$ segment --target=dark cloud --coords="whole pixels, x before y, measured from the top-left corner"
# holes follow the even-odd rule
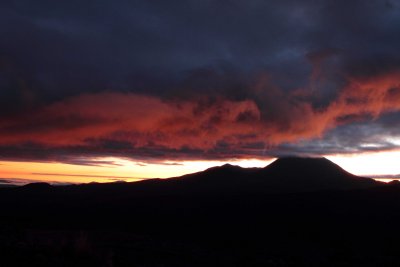
[[[43,182],[43,181],[39,179],[35,180],[36,179],[15,178],[8,178],[6,179],[0,178],[0,186],[4,186],[8,187],[13,186],[20,186],[25,185],[30,183]],[[65,182],[51,181],[46,181],[46,183],[47,183],[58,186],[65,185],[72,185],[72,183]]]
[[[349,124],[345,124],[330,131],[321,138],[301,141],[297,143],[291,144],[286,143],[278,146],[270,151],[274,156],[292,155],[290,154],[321,156],[331,154],[345,154],[369,152],[387,151],[398,150],[400,147],[400,135],[399,120],[400,112],[393,112],[385,115],[375,120],[371,118],[360,121],[356,120],[355,122]]]
[[[4,159],[56,160],[74,164],[107,164],[84,159],[102,156],[125,156],[146,162],[163,159],[177,159],[266,157],[283,154],[319,154],[356,152],[396,148],[388,139],[400,135],[394,126],[399,124],[400,70],[400,1],[319,1],[315,0],[253,1],[228,0],[224,1],[160,1],[66,1],[56,2],[40,0],[34,2],[24,1],[3,1],[0,5],[0,32],[4,37],[0,42],[0,153]]]
[[[352,57],[373,57],[380,53],[388,54],[379,57],[383,61],[392,59],[399,41],[397,36],[398,8],[387,8],[382,1],[350,1],[345,4],[339,4],[334,1],[253,1],[226,1],[152,1],[99,1],[93,2],[69,1],[55,4],[47,1],[22,1],[3,4],[2,31],[8,38],[2,42],[3,57],[16,78],[29,79],[29,84],[51,95],[78,93],[82,90],[103,90],[110,87],[121,90],[161,90],[152,86],[161,84],[149,81],[153,77],[168,80],[181,77],[188,71],[225,64],[241,71],[253,71],[265,69],[274,74],[284,86],[293,87],[305,86],[311,66],[307,64],[306,55],[329,49],[338,50]],[[382,43],[393,50],[382,49]],[[131,88],[133,84],[142,88]],[[360,50],[360,45],[367,46]]]

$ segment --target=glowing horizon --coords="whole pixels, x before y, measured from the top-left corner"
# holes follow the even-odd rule
[[[392,151],[372,152],[360,154],[355,154],[327,155],[326,158],[337,164],[344,169],[349,172],[359,176],[365,176],[367,177],[378,176],[382,177],[386,175],[400,175],[400,166],[397,160],[400,155],[400,150],[394,150]]]
[[[79,183],[102,182],[124,181],[128,182],[154,178],[168,178],[187,174],[204,170],[211,167],[221,165],[228,163],[238,165],[242,167],[263,167],[271,163],[274,159],[265,160],[253,159],[237,160],[219,161],[215,160],[209,161],[165,161],[154,163],[145,163],[121,158],[111,157],[97,158],[93,159],[93,165],[81,165],[50,162],[26,162],[0,161],[1,168],[0,175],[0,183],[2,179],[13,181],[16,183],[24,184],[28,181],[37,182],[41,181],[52,183]],[[96,162],[105,162],[111,162],[108,164],[101,163],[95,166]]]
[[[10,182],[16,184],[25,184],[31,182],[68,183],[79,183],[124,181],[129,182],[153,178],[166,178],[179,176],[195,172],[201,171],[214,166],[218,166],[228,163],[244,167],[265,167],[276,159],[273,158],[263,160],[259,159],[226,160],[192,161],[165,161],[145,163],[124,158],[110,157],[90,158],[92,164],[81,165],[56,162],[34,162],[0,161],[1,168],[0,175],[0,183]],[[400,174],[400,168],[395,159],[400,157],[400,150],[398,151],[380,152],[346,155],[342,154],[334,155],[326,155],[325,157],[349,172],[359,176],[370,177],[383,181],[391,181],[397,178],[391,176]]]

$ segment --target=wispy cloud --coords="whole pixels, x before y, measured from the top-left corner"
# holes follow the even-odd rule
[[[58,177],[56,176],[63,177],[82,177],[91,178],[89,177],[97,178],[101,178],[120,179],[139,180],[146,179],[150,179],[148,178],[142,178],[136,177],[126,176],[102,175],[94,175],[76,174],[57,173],[51,173],[33,172],[32,175],[45,176],[51,176]]]

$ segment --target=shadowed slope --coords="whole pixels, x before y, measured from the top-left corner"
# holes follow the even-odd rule
[[[290,188],[296,191],[332,190],[341,189],[351,189],[372,187],[381,184],[373,179],[356,176],[346,171],[337,165],[325,158],[309,158],[288,157],[284,158],[280,158],[261,170],[259,175],[268,178],[271,182],[271,186],[275,185],[280,188]]]
[[[243,168],[227,164],[220,167],[214,167],[204,171],[175,178],[168,179],[163,182],[177,185],[181,191],[202,192],[217,192],[221,193],[228,192],[252,192],[261,193],[300,192],[324,190],[349,189],[365,188],[376,186],[382,184],[372,179],[355,176],[349,173],[330,161],[324,158],[304,158],[288,157],[286,158],[280,158],[264,168]]]
[[[283,157],[285,158],[280,158],[273,162],[263,169],[270,175],[274,175],[292,177],[299,177],[297,176],[305,177],[309,176],[314,177],[324,177],[324,179],[358,179],[359,177],[349,173],[343,169],[339,166],[325,158],[311,158],[289,157]]]

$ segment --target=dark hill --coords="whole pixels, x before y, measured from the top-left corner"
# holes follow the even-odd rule
[[[348,180],[355,179],[359,180],[359,177],[356,176],[349,173],[334,163],[325,158],[310,158],[288,157],[280,158],[264,168],[265,174],[271,175],[275,175],[281,177],[300,177],[304,178],[309,177],[320,177],[321,179],[328,180],[344,179]]]
[[[347,172],[337,165],[325,158],[305,158],[288,157],[278,159],[266,167],[260,172],[260,176],[273,178],[271,182],[274,185],[283,189],[289,189],[290,188],[294,191],[334,190],[339,189],[351,189],[372,187],[381,184],[372,179],[356,176]]]
[[[222,166],[210,168],[204,171],[167,179],[151,179],[137,182],[125,183],[90,184],[53,187],[45,183],[38,183],[20,187],[20,191],[42,192],[61,191],[72,192],[98,195],[103,197],[107,195],[111,198],[119,198],[132,195],[137,196],[196,195],[203,195],[214,194],[219,195],[249,193],[284,193],[307,192],[325,190],[339,190],[369,188],[383,184],[372,179],[359,177],[349,173],[325,158],[288,158],[279,158],[265,168],[244,168],[228,164]]]
[[[26,190],[46,190],[52,187],[53,186],[48,183],[42,182],[39,182],[35,183],[30,183],[25,185],[20,188],[22,188]]]
[[[196,192],[200,193],[215,192],[221,193],[234,192],[276,193],[287,192],[300,192],[324,190],[338,190],[364,188],[372,187],[382,184],[372,179],[355,176],[347,172],[335,164],[325,158],[304,158],[289,157],[278,159],[264,168],[244,168],[227,164],[219,167],[214,167],[200,172],[160,181],[167,186],[176,186],[177,192]]]

